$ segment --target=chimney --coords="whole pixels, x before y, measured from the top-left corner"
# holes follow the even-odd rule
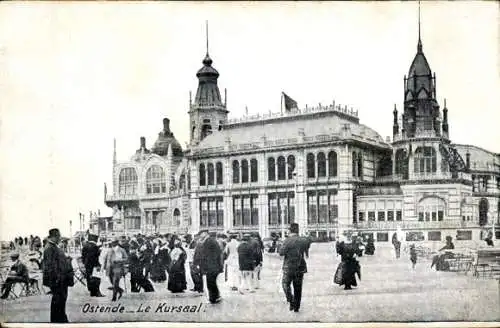
[[[163,121],[164,132],[166,133],[170,133],[170,130],[169,126],[170,120],[168,118],[164,118]]]
[[[145,149],[146,149],[146,141],[145,137],[140,137],[140,148]]]

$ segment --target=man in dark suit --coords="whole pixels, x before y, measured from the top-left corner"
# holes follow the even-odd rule
[[[43,285],[44,285],[50,288],[52,296],[50,314],[50,322],[55,323],[65,323],[69,321],[66,314],[66,304],[68,293],[68,286],[70,285],[68,271],[69,271],[67,258],[63,251],[58,247],[61,237],[60,233],[58,229],[50,229],[47,245],[44,251],[43,258]]]
[[[301,300],[303,276],[307,271],[307,265],[304,258],[308,243],[306,239],[302,237],[299,237],[299,225],[293,222],[290,226],[290,233],[280,250],[280,255],[284,257],[282,271],[283,271],[282,286],[288,302],[290,304],[289,311],[299,312]],[[293,286],[293,295],[290,287],[291,283]]]
[[[13,265],[11,266],[10,271],[4,283],[1,288],[2,294],[0,298],[5,299],[8,297],[13,285],[18,282],[29,284],[29,274],[27,266],[19,260],[19,253],[15,253],[11,254],[11,260],[13,261]]]
[[[190,263],[190,272],[191,276],[194,286],[191,290],[192,291],[200,293],[204,292],[203,276],[202,278],[201,270],[199,265],[201,261],[202,244],[200,239],[201,237],[198,233],[189,248],[193,249],[193,255],[192,260]]]
[[[212,236],[206,231],[200,231],[201,253],[199,257],[194,259],[194,263],[199,266],[201,270],[201,274],[206,276],[207,286],[210,303],[215,304],[221,301],[220,293],[217,284],[217,276],[223,272],[222,251],[214,235]]]
[[[85,275],[87,283],[87,287],[90,293],[90,297],[105,297],[100,291],[100,287],[101,279],[97,277],[92,276],[94,268],[98,268],[100,270],[101,266],[99,262],[100,249],[97,245],[98,236],[93,234],[89,234],[88,240],[83,247],[81,252],[82,256],[82,261],[85,268]]]

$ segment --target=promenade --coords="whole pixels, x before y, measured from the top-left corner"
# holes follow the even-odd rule
[[[357,289],[345,292],[342,287],[333,284],[333,273],[340,259],[333,254],[333,243],[314,243],[311,248],[307,274],[304,281],[302,305],[299,313],[290,312],[279,284],[281,260],[276,254],[266,254],[262,273],[261,288],[254,293],[242,295],[229,289],[220,274],[220,286],[223,300],[220,304],[212,305],[207,303],[206,297],[188,291],[178,295],[171,294],[164,284],[155,284],[156,293],[131,294],[128,280],[127,291],[118,302],[111,302],[111,292],[107,288],[110,282],[104,281],[100,288],[108,297],[98,298],[90,297],[85,287],[78,283],[69,292],[67,311],[70,322],[170,321],[183,322],[358,322],[374,321],[378,322],[397,321],[500,321],[500,299],[498,282],[492,279],[476,278],[470,274],[431,271],[429,260],[420,259],[414,271],[406,253],[399,259],[395,259],[391,248],[387,246],[377,248],[374,256],[364,256],[359,259],[362,266],[362,278]],[[0,301],[1,322],[49,322],[50,298],[48,294]],[[104,308],[114,305],[117,312],[95,312],[98,305]],[[188,285],[191,289],[191,281],[188,275]]]

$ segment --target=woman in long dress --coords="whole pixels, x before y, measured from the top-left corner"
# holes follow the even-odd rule
[[[162,240],[157,240],[156,243],[152,261],[151,272],[151,280],[158,283],[166,281],[167,277],[165,272],[166,268],[165,250],[161,250],[164,246],[161,241]],[[166,254],[168,258],[168,250]]]
[[[360,264],[355,257],[356,252],[355,247],[352,243],[341,240],[337,247],[337,252],[341,257],[341,263],[339,264],[341,272],[341,279],[337,280],[340,286],[344,285],[344,289],[348,290],[352,289],[352,286],[357,286],[356,273],[361,280]]]
[[[169,276],[168,283],[168,289],[173,293],[179,293],[184,292],[187,288],[185,268],[185,263],[187,256],[186,251],[182,247],[182,243],[178,238],[174,242],[173,248],[170,253],[170,264],[168,272]]]

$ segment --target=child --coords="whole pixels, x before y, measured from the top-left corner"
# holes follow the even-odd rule
[[[415,249],[415,245],[413,244],[411,244],[410,247],[410,259],[412,263],[412,269],[415,269],[415,267],[417,260],[417,254]]]

